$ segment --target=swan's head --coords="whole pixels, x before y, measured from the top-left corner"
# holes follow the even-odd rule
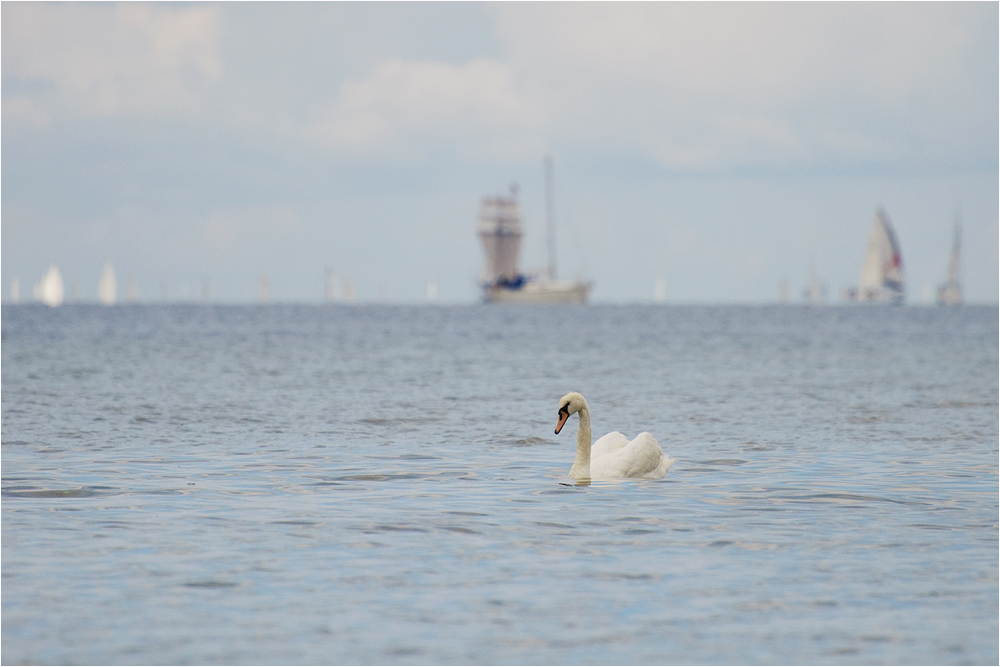
[[[568,419],[570,415],[577,413],[588,408],[588,404],[582,395],[576,392],[570,392],[560,399],[557,425],[554,432],[558,435]]]

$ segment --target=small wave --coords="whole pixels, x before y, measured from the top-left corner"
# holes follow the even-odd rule
[[[114,495],[117,491],[111,487],[92,486],[67,489],[39,489],[31,487],[9,487],[2,490],[2,497],[19,498],[79,498]]]
[[[270,524],[279,525],[306,526],[315,526],[320,524],[316,521],[296,520],[278,520],[269,522]]]
[[[361,532],[368,533],[383,533],[406,532],[427,533],[432,532],[426,528],[410,525],[399,525],[387,524],[373,525],[369,524],[361,528]]]
[[[409,480],[420,479],[424,479],[434,476],[422,473],[398,473],[396,474],[366,474],[348,475],[339,477],[331,478],[327,481],[334,482],[380,481]]]
[[[823,493],[788,497],[788,499],[793,501],[810,502],[837,502],[841,501],[862,502],[882,502],[905,505],[922,505],[927,503],[915,501],[898,500],[896,499],[865,495],[844,493]]]
[[[511,441],[509,444],[516,446],[527,447],[529,446],[546,445],[554,444],[553,440],[537,437],[528,437]]]
[[[239,586],[238,582],[210,580],[202,581],[187,582],[183,584],[186,587],[193,588],[216,589],[220,589],[233,588]]]

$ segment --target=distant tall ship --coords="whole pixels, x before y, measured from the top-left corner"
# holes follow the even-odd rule
[[[937,294],[937,303],[943,305],[955,305],[963,303],[963,295],[961,286],[960,263],[961,219],[957,217],[955,223],[952,247],[949,260],[947,280],[939,286]]]
[[[880,208],[876,212],[869,236],[868,245],[857,288],[848,291],[846,296],[850,300],[861,302],[901,304],[905,296],[905,283],[899,242],[884,210]]]
[[[494,303],[547,304],[586,303],[591,285],[583,281],[565,281],[556,279],[554,206],[552,199],[552,162],[546,158],[546,191],[549,263],[545,273],[527,274],[521,273],[518,267],[523,230],[517,197],[517,186],[512,185],[508,196],[485,197],[482,202],[477,228],[485,256],[482,288],[485,301]]]

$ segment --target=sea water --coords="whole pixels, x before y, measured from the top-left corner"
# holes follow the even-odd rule
[[[111,307],[20,305],[2,309],[2,663],[295,664],[576,664],[849,663],[998,664],[998,308],[685,306],[461,307],[132,305]],[[575,452],[576,418],[556,437],[557,399],[570,390],[583,392],[591,404],[594,433],[651,431],[676,462],[663,480],[575,485],[566,476]]]

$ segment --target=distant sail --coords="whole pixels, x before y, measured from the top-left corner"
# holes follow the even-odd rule
[[[56,307],[62,304],[64,293],[64,286],[62,277],[57,267],[53,263],[50,267],[40,282],[34,285],[33,292],[33,296],[43,303],[51,307]]]
[[[876,213],[870,232],[867,251],[862,268],[855,298],[861,302],[876,302],[901,303],[905,295],[905,283],[900,248],[896,235],[884,211],[880,208]]]
[[[946,282],[939,286],[936,303],[944,305],[955,305],[963,303],[963,295],[961,286],[960,261],[961,219],[956,217],[952,247],[950,255]]]
[[[118,297],[118,282],[115,278],[115,270],[110,261],[104,264],[104,269],[101,273],[101,280],[97,285],[97,300],[107,306],[111,306],[115,305],[115,301]]]
[[[114,305],[117,297],[117,286],[115,274],[112,264],[108,261],[104,266],[98,288],[98,297],[100,302],[105,305]]]
[[[257,291],[258,303],[267,303],[269,300],[269,283],[266,275],[262,273],[259,278]]]
[[[815,260],[813,260],[810,269],[810,278],[808,286],[804,292],[804,296],[810,303],[817,304],[821,303],[825,300],[826,294],[826,290],[818,275]]]
[[[328,268],[326,270],[326,283],[324,297],[326,302],[334,302],[337,298],[339,290],[339,282],[336,272]]]

